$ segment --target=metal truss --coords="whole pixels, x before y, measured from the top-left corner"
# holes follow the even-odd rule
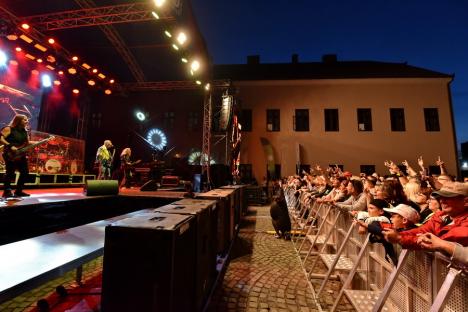
[[[211,92],[205,96],[204,104],[203,109],[203,131],[202,152],[201,163],[202,171],[202,175],[206,175],[206,180],[208,188],[211,188],[210,168],[211,136],[212,106],[211,108],[212,97]]]
[[[191,80],[185,81],[168,81],[148,82],[126,83],[120,83],[121,89],[129,91],[149,91],[172,90],[190,90],[201,89],[202,87]],[[216,80],[211,83],[212,87],[216,88],[221,87],[225,87],[229,85],[226,80]]]
[[[101,25],[100,28],[121,56],[131,72],[137,82],[144,82],[146,79],[144,74],[141,68],[137,62],[134,56],[130,50],[125,43],[123,39],[120,35],[115,29],[112,25]],[[76,0],[74,1],[83,8],[91,9],[96,7],[95,3],[91,0]]]
[[[88,7],[78,10],[74,10],[22,17],[23,20],[28,22],[41,30],[55,30],[93,26],[99,26],[119,23],[140,22],[154,19],[151,13],[151,3],[147,2],[141,2],[137,3],[125,4],[100,7]],[[161,16],[160,21],[171,22],[176,19],[171,16]],[[80,1],[76,1],[83,7]],[[84,2],[88,5],[89,1]]]

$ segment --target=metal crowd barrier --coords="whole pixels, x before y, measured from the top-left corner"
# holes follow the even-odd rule
[[[318,278],[322,280],[319,289],[312,289],[318,298],[322,295],[328,281],[333,277],[338,277],[343,284],[332,307],[326,307],[335,311],[344,295],[357,311],[468,311],[468,286],[467,269],[458,267],[443,254],[436,252],[402,250],[397,244],[393,247],[399,251],[399,261],[396,267],[385,259],[385,252],[382,244],[369,244],[369,235],[359,234],[350,213],[335,206],[325,203],[320,203],[307,197],[306,192],[298,194],[296,190],[287,187],[284,189],[293,228],[293,243],[309,280]],[[324,274],[318,274],[314,270],[318,261],[323,261],[328,271]],[[316,255],[311,264],[307,261],[311,255]]]

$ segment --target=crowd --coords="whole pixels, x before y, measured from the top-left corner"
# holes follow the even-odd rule
[[[347,171],[343,172],[337,165],[324,170],[318,165],[308,172],[282,179],[273,185],[282,185],[274,191],[272,210],[272,217],[278,237],[287,237],[290,230],[290,221],[284,219],[284,199],[283,188],[295,189],[295,196],[301,197],[306,204],[315,201],[321,203],[329,203],[349,212],[354,216],[354,223],[359,229],[359,233],[364,234],[370,233],[371,242],[383,243],[389,260],[396,264],[398,259],[393,244],[398,244],[407,249],[421,249],[446,253],[455,261],[468,265],[468,182],[457,182],[447,171],[444,163],[440,158],[435,162],[440,168],[440,175],[430,175],[424,164],[423,158],[419,157],[417,161],[419,169],[415,171],[406,160],[402,162],[404,171],[392,161],[386,161],[385,165],[390,172],[385,175],[374,174],[368,175],[361,173],[358,177]],[[274,219],[278,220],[282,218],[282,225],[289,223],[289,227],[276,224]]]

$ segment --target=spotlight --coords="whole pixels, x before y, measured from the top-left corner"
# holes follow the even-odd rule
[[[156,6],[156,7],[160,8],[161,7],[165,4],[166,0],[154,0],[154,2]]]
[[[72,59],[72,61],[77,61],[78,59],[78,57],[77,56],[73,56]]]
[[[191,69],[194,73],[195,72],[200,68],[200,64],[199,61],[195,60],[193,61],[192,61],[191,65]]]
[[[164,32],[167,37],[171,38],[172,37],[171,33],[167,30],[164,31]]]
[[[34,75],[38,75],[39,73],[39,71],[34,69],[34,70],[31,71],[31,74]]]
[[[58,80],[54,80],[53,84],[57,86],[61,85],[61,82]]]
[[[42,63],[44,61],[42,59],[38,58],[37,61],[38,63]]]
[[[184,32],[180,32],[177,37],[177,41],[178,41],[180,45],[182,45],[187,41],[187,37],[185,33]]]
[[[77,72],[75,68],[72,67],[68,69],[68,72],[73,75],[77,73]]]
[[[15,60],[11,60],[9,61],[10,65],[17,66],[18,66],[18,62]]]
[[[22,48],[21,47],[17,47],[14,49],[18,52],[21,52],[22,50]]]
[[[73,89],[72,93],[73,92],[74,94],[78,94],[81,92],[77,89]]]
[[[18,36],[15,34],[9,34],[11,35],[7,35],[6,38],[11,41],[14,41],[18,39]]]
[[[152,11],[153,18],[154,16],[155,18],[155,19],[159,20],[160,18],[158,14],[156,12]]]
[[[210,83],[207,83],[205,86],[205,90],[208,91],[210,90]]]
[[[24,22],[21,26],[21,28],[26,29],[24,30],[28,30],[30,28],[29,24],[25,23]]]
[[[155,149],[159,150],[163,150],[163,149],[167,144],[167,139],[165,134],[160,130],[156,128],[152,128],[147,134],[146,139]]]
[[[200,80],[196,80],[196,84],[199,85],[203,84],[202,83]]]
[[[8,57],[6,53],[2,51],[0,51],[0,66],[4,67],[5,66],[6,66],[8,59]]]
[[[49,38],[48,41],[49,44],[54,44],[55,43],[55,39],[51,38]]]
[[[179,48],[176,44],[172,44],[172,46],[174,49],[175,50],[179,50]]]
[[[64,73],[61,69],[58,73],[59,75],[63,75]]]
[[[56,59],[53,55],[48,55],[47,57],[47,61],[51,63],[55,63]]]
[[[93,73],[97,73],[99,71],[97,69],[93,69],[92,71]]]
[[[46,88],[48,88],[52,86],[52,81],[50,76],[46,74],[43,74],[41,77],[42,86]]]
[[[146,118],[145,114],[139,111],[137,112],[136,113],[136,118],[141,121],[144,121]]]
[[[113,84],[115,82],[114,79],[112,79],[108,82],[111,84]]]
[[[94,86],[96,84],[94,80],[89,80],[88,83],[90,86]]]
[[[188,63],[188,60],[185,58],[181,58],[181,61],[184,63]]]
[[[112,94],[112,91],[110,89],[106,89],[105,92],[106,95],[108,95]]]

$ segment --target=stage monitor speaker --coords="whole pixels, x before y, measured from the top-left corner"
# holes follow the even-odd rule
[[[85,186],[84,193],[85,191],[86,196],[90,196],[111,195],[117,195],[119,192],[119,184],[117,180],[87,180]]]
[[[156,180],[153,179],[146,182],[146,183],[141,186],[140,191],[157,191],[158,187]]]

